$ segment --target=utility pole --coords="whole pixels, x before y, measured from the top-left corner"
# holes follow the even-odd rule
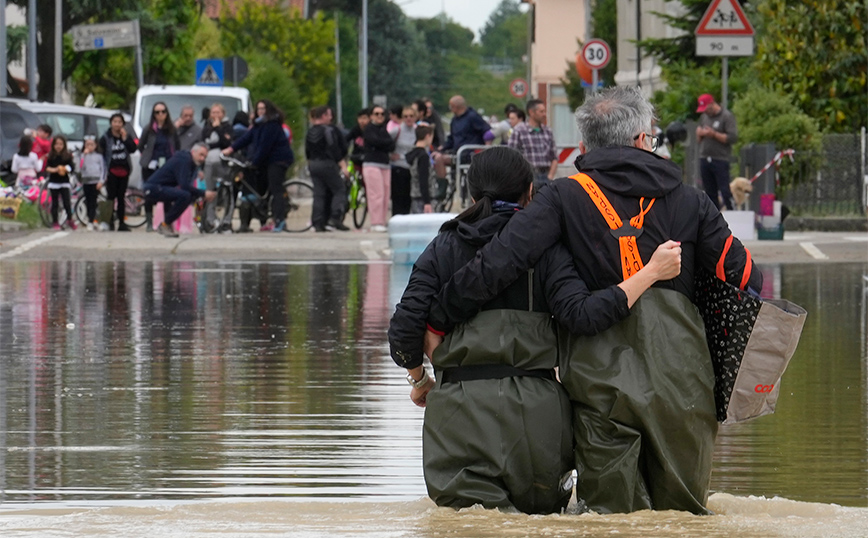
[[[54,103],[62,103],[62,89],[61,85],[62,81],[63,47],[62,16],[62,0],[55,0],[55,40],[54,53],[55,57],[54,74]]]
[[[362,108],[367,107],[369,102],[368,97],[368,0],[363,0],[362,5],[362,46],[360,71],[361,83],[361,90]]]
[[[341,75],[340,52],[339,21],[339,12],[335,10],[335,52],[336,74],[336,116],[337,124],[343,126],[342,115],[342,100]]]
[[[28,97],[30,101],[37,101],[37,96],[36,65],[37,48],[36,27],[36,0],[29,0],[28,5],[28,33],[27,56]]]
[[[6,45],[7,41],[7,35],[5,15],[6,7],[6,0],[0,0],[0,45],[0,68],[3,71],[0,71],[0,97],[7,97],[7,87],[8,83],[7,76],[7,72],[9,63],[7,56],[7,49]]]

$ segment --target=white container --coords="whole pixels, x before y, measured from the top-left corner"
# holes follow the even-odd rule
[[[721,212],[734,236],[741,240],[756,240],[756,219],[754,211],[734,211],[729,210]]]
[[[429,214],[399,215],[390,218],[388,225],[389,240],[392,260],[393,264],[413,264],[437,234],[442,224],[456,216],[452,213],[433,213]]]

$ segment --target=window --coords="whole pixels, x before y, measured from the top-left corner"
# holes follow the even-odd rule
[[[154,105],[158,102],[164,102],[168,107],[171,118],[173,122],[179,117],[182,107],[188,105],[192,106],[194,110],[194,120],[198,123],[202,123],[202,113],[205,108],[209,111],[214,102],[222,104],[226,110],[225,119],[231,123],[234,116],[241,108],[241,100],[235,97],[220,95],[191,95],[156,94],[143,96],[139,113],[140,127],[144,129],[150,119]]]
[[[82,141],[85,133],[85,118],[82,114],[49,112],[38,112],[36,115],[53,129],[53,135],[62,134],[69,140]]]
[[[5,112],[0,112],[0,126],[2,126],[2,132],[3,138],[10,139],[17,139],[22,136],[25,129],[29,127],[34,128],[37,126],[28,126],[21,114],[3,111]]]

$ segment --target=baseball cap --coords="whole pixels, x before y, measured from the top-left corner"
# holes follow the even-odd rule
[[[698,107],[696,112],[701,113],[705,111],[708,106],[714,101],[713,95],[705,93],[699,96],[698,99]]]

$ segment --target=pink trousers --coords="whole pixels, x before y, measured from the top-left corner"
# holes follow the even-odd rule
[[[367,165],[363,165],[363,173],[368,209],[371,220],[371,225],[386,225],[388,214],[389,201],[391,189],[391,168],[381,168]]]

